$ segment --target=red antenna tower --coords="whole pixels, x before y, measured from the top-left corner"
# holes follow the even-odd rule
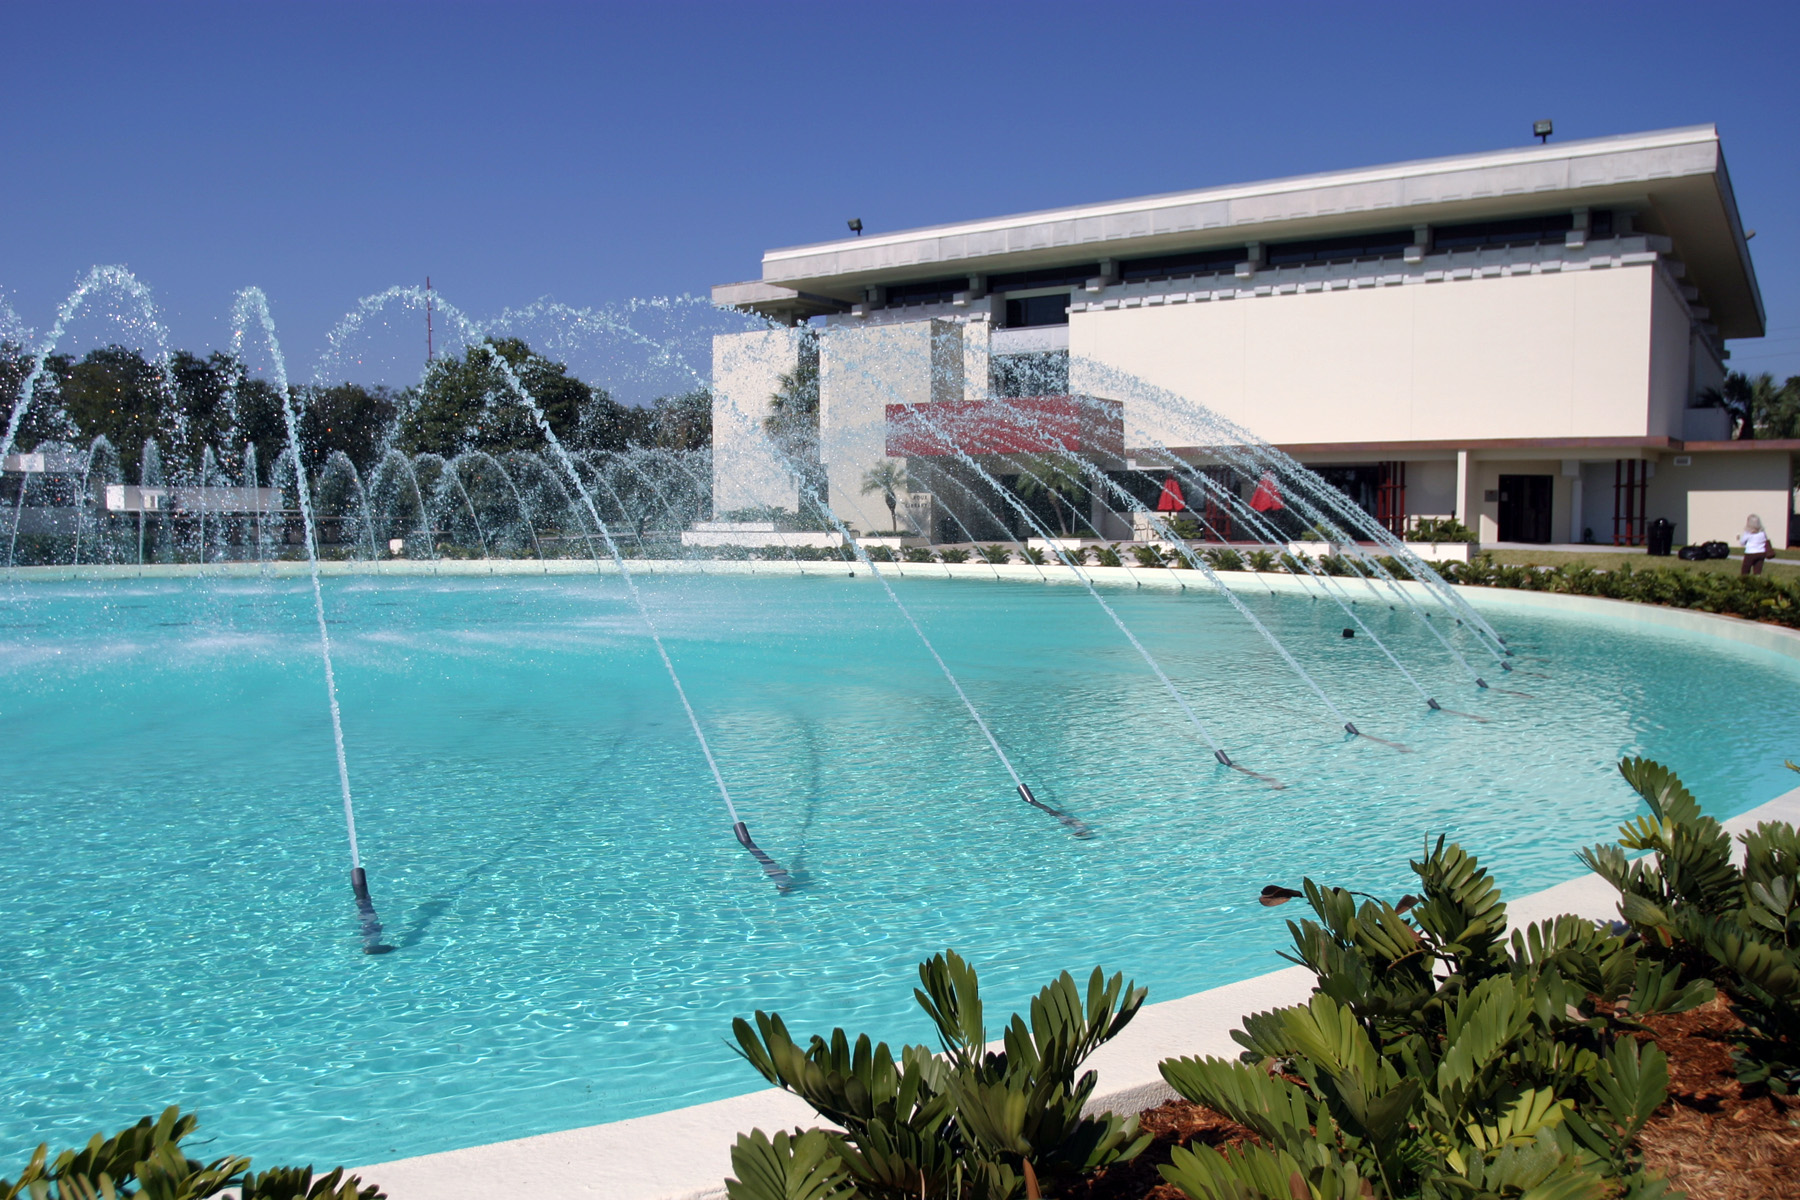
[[[432,319],[433,315],[433,297],[431,281],[427,275],[425,288],[426,296],[427,331],[427,357],[428,363],[434,359],[433,331]]]

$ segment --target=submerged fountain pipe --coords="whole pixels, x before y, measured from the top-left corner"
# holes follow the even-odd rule
[[[544,435],[553,454],[575,486],[616,567],[656,649],[714,779],[718,791],[730,817],[735,838],[755,858],[777,890],[785,893],[795,886],[790,874],[756,845],[737,810],[684,687],[632,575],[572,459],[551,426],[546,415],[502,356],[493,352],[490,357]]]
[[[296,483],[296,495],[302,512],[304,540],[308,556],[310,579],[351,862],[351,887],[358,911],[364,954],[385,954],[394,948],[381,942],[382,927],[372,902],[358,844],[341,717],[319,573],[315,525],[308,482],[301,457],[299,429],[283,358],[266,299],[259,290],[252,288],[239,293],[235,307],[237,337],[241,341],[243,324],[254,308],[267,338],[281,399]]]

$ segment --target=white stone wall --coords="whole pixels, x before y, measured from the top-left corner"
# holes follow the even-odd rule
[[[713,343],[713,460],[715,513],[765,506],[798,512],[798,485],[790,473],[783,468],[763,434],[763,422],[770,413],[769,400],[780,389],[780,377],[795,370],[799,359],[799,330],[773,329],[714,336]]]
[[[826,329],[820,337],[821,455],[827,474],[830,504],[840,517],[864,532],[890,530],[892,521],[881,493],[863,494],[863,476],[878,463],[885,461],[887,404],[924,404],[964,398],[964,352],[958,324],[948,321],[927,319],[865,326],[839,325]],[[905,459],[893,459],[895,465],[904,467]]]
[[[1266,441],[1282,444],[1574,437],[1638,437],[1670,431],[1652,427],[1652,338],[1680,337],[1666,352],[1668,380],[1678,364],[1683,382],[1673,389],[1659,376],[1657,419],[1666,423],[1668,397],[1686,388],[1688,329],[1653,320],[1658,268],[1650,261],[1621,266],[1424,282],[1420,276],[1394,275],[1392,283],[1071,313],[1072,388],[1126,401],[1126,445],[1195,444],[1196,432],[1143,389],[1139,398],[1121,378],[1132,376],[1200,403]]]

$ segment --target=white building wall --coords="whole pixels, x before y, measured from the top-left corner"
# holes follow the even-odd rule
[[[1665,271],[1658,271],[1653,291],[1648,430],[1650,434],[1680,438],[1684,436],[1684,412],[1690,404],[1694,373],[1691,358],[1693,322],[1672,278]]]
[[[830,327],[820,336],[821,456],[827,475],[830,504],[840,517],[864,532],[889,529],[892,522],[881,493],[863,494],[863,478],[872,467],[886,460],[903,467],[906,460],[885,456],[887,404],[921,404],[963,399],[964,350],[957,323],[940,320],[921,320],[878,325]]]
[[[798,512],[798,485],[792,475],[780,466],[763,433],[763,422],[770,414],[770,399],[780,390],[780,376],[793,372],[799,361],[799,330],[770,329],[715,336],[713,340],[713,457],[715,514],[750,508],[777,508]]]
[[[1672,457],[1664,458],[1647,489],[1647,509],[1651,517],[1664,516],[1677,522],[1676,537],[1679,545],[1719,539],[1731,545],[1751,512],[1760,516],[1774,546],[1785,547],[1791,501],[1792,457],[1786,450],[1766,451],[1734,451],[1690,454],[1688,466],[1673,466]]]
[[[1134,396],[1126,378],[1134,376],[1206,406],[1275,444],[1572,437],[1639,437],[1667,430],[1649,428],[1655,266],[1649,263],[1608,268],[1376,286],[1071,313],[1071,388],[1125,400],[1126,444],[1190,445],[1206,440],[1142,389]],[[1684,369],[1688,334],[1684,324],[1678,342]]]

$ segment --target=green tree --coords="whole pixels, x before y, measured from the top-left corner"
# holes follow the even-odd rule
[[[909,489],[910,482],[903,467],[890,460],[885,460],[866,471],[862,479],[861,490],[864,495],[880,492],[889,511],[894,531],[898,533],[897,513],[898,493]]]
[[[360,473],[367,474],[374,466],[388,438],[399,409],[397,396],[385,387],[368,388],[351,382],[307,389],[300,395],[300,434],[308,470],[320,470],[332,451],[343,451]]]
[[[1755,423],[1758,438],[1783,439],[1800,438],[1800,376],[1790,376],[1780,387],[1766,389],[1755,413]],[[1764,375],[1760,379],[1769,380],[1770,376]]]
[[[547,441],[531,414],[513,392],[499,363],[504,361],[542,411],[557,439],[572,442],[581,430],[583,409],[594,401],[594,390],[570,374],[564,364],[545,359],[518,338],[491,339],[468,347],[461,357],[446,356],[430,364],[399,429],[399,445],[410,453],[427,452],[450,456],[472,448],[493,452],[542,449]]]
[[[680,395],[657,398],[649,408],[644,436],[632,440],[664,449],[693,451],[710,447],[712,439],[712,395],[710,389],[701,387]]]
[[[33,389],[33,401],[23,418],[15,436],[14,450],[31,451],[41,442],[52,441],[74,442],[80,440],[80,430],[64,411],[60,385],[73,361],[67,356],[56,356],[51,359]],[[24,382],[31,372],[34,362],[33,354],[12,343],[0,343],[0,422],[9,421],[20,399]]]
[[[1035,456],[1025,462],[1014,489],[1021,498],[1029,501],[1041,496],[1048,498],[1062,536],[1071,537],[1071,522],[1078,504],[1088,496],[1088,485],[1085,471],[1071,459],[1061,456]]]
[[[59,361],[59,389],[65,410],[87,440],[104,435],[119,452],[126,478],[136,483],[145,441],[155,438],[163,449],[166,461],[174,462],[186,456],[175,452],[171,399],[160,369],[136,350],[116,345],[92,350],[77,362]]]
[[[1790,377],[1785,384],[1777,385],[1772,374],[1765,372],[1753,377],[1736,371],[1727,373],[1720,388],[1708,388],[1700,394],[1701,405],[1725,408],[1733,423],[1735,440],[1752,440],[1758,437],[1785,437],[1800,436],[1800,376]]]

